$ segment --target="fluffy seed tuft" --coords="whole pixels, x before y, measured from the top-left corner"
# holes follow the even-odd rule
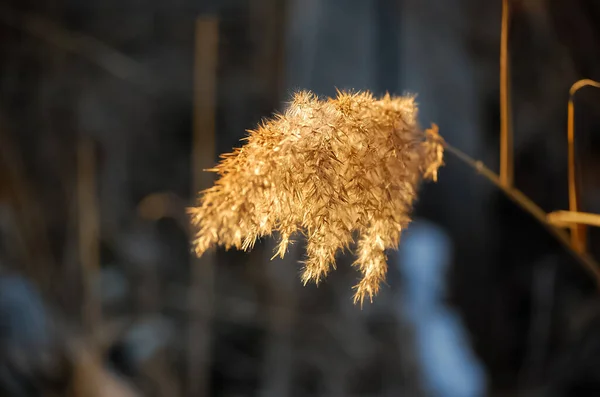
[[[338,92],[337,97],[323,100],[307,90],[295,94],[285,112],[262,123],[256,130],[250,131],[245,145],[222,157],[222,161],[212,170],[220,175],[214,186],[203,192],[197,207],[190,209],[192,223],[197,229],[193,245],[198,257],[213,245],[246,250],[251,249],[258,238],[277,232],[280,237],[275,256],[284,257],[294,234],[300,232],[306,234],[307,242],[302,282],[321,282],[335,265],[336,254],[354,243],[353,232],[358,236],[355,265],[363,275],[355,290],[355,303],[376,295],[387,271],[385,250],[397,248],[402,230],[408,226],[419,183],[423,179],[437,180],[437,170],[443,163],[443,142],[435,125],[423,132],[417,125],[417,107],[413,97],[385,96],[376,100],[370,92]]]

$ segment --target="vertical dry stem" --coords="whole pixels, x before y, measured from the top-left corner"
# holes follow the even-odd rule
[[[78,149],[78,207],[79,215],[78,219],[79,249],[79,255],[82,272],[84,299],[82,310],[84,325],[89,335],[99,328],[101,319],[101,305],[95,296],[92,283],[97,279],[100,269],[99,230],[98,204],[96,198],[96,161],[93,142],[88,137],[82,137]]]
[[[577,91],[583,87],[590,86],[600,88],[600,83],[587,79],[577,81],[573,84],[569,92],[570,95],[568,105],[568,180],[569,202],[569,211],[574,212],[580,211],[579,195],[576,174],[576,152],[575,145],[574,96]],[[571,224],[571,242],[573,249],[579,252],[585,252],[587,243],[586,233],[587,227],[582,224]]]
[[[214,175],[202,171],[213,166],[215,154],[215,120],[216,74],[218,51],[218,21],[216,17],[208,16],[197,18],[195,33],[195,59],[193,127],[192,180],[192,194],[207,188],[213,183]],[[210,392],[210,350],[212,315],[214,295],[214,253],[208,253],[201,258],[192,257],[191,261],[190,320],[188,376],[189,396],[208,396]]]
[[[510,12],[509,0],[502,0],[501,44],[500,55],[500,91],[501,131],[500,154],[500,180],[503,186],[508,187],[512,187],[514,180],[513,157],[513,138],[512,121],[510,97],[510,55],[508,47]]]

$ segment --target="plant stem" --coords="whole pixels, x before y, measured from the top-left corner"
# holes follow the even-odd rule
[[[549,232],[557,238],[579,262],[594,278],[598,288],[600,289],[600,267],[594,258],[592,258],[589,254],[575,250],[571,244],[569,234],[548,222],[546,212],[536,204],[520,190],[506,186],[502,184],[499,176],[490,169],[484,165],[482,161],[476,160],[460,150],[447,143],[444,143],[445,149],[461,161],[478,172],[502,191],[505,195],[540,222]]]

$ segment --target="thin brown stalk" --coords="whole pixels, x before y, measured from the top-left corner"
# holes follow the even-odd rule
[[[569,92],[568,111],[568,178],[569,204],[569,210],[572,212],[578,212],[580,209],[578,186],[576,177],[575,126],[574,116],[575,112],[574,101],[574,96],[577,91],[583,87],[590,86],[600,88],[600,83],[587,79],[583,79],[574,83],[571,87]],[[585,225],[581,224],[571,224],[571,243],[574,249],[580,252],[585,252],[587,243],[587,229]]]
[[[542,209],[523,193],[517,189],[503,185],[499,176],[490,169],[484,165],[482,161],[476,160],[445,142],[445,148],[447,152],[451,153],[461,161],[475,170],[500,189],[505,195],[540,222],[555,238],[567,248],[583,267],[594,279],[599,289],[600,287],[600,267],[596,261],[589,254],[575,250],[571,244],[570,239],[568,234],[548,221],[546,212]]]
[[[78,151],[78,208],[79,258],[82,271],[82,280],[84,293],[82,309],[83,321],[87,332],[91,335],[100,327],[101,315],[101,304],[94,296],[93,284],[100,270],[99,228],[98,205],[96,199],[96,176],[94,146],[91,140],[84,137],[79,144]]]
[[[26,274],[38,283],[44,291],[48,292],[52,284],[50,269],[57,268],[53,257],[48,237],[46,219],[40,202],[34,198],[40,196],[36,194],[35,187],[26,175],[24,161],[18,146],[11,138],[11,133],[4,118],[0,117],[0,200],[5,200],[14,211],[15,215],[14,233],[9,233],[10,241],[8,249],[14,250],[14,255],[24,263]]]
[[[214,174],[202,171],[213,166],[216,151],[215,144],[215,107],[218,48],[218,18],[211,16],[197,18],[195,33],[195,58],[193,126],[192,179],[192,194],[210,187],[214,180]],[[213,316],[215,265],[214,253],[210,252],[200,258],[192,256],[191,261],[190,320],[188,378],[188,394],[195,396],[210,396],[210,388],[211,324]]]
[[[501,37],[500,60],[500,106],[501,116],[500,120],[501,126],[500,151],[500,180],[503,186],[508,187],[512,187],[514,182],[513,143],[513,136],[511,106],[510,95],[510,55],[508,47],[509,35],[510,9],[509,0],[502,0],[502,7]]]
[[[548,222],[549,222],[558,227],[571,227],[574,225],[586,225],[591,226],[600,227],[600,214],[595,214],[582,212],[564,211],[555,211],[547,215]]]
[[[254,72],[257,79],[264,85],[266,97],[269,101],[274,100],[279,102],[283,86],[285,65],[284,66],[285,38],[283,32],[285,24],[286,6],[286,2],[279,0],[262,0],[251,2],[250,13],[253,33],[257,41],[258,46],[253,61]]]

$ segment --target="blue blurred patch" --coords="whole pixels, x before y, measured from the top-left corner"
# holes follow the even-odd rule
[[[437,225],[424,221],[415,221],[403,235],[399,253],[399,265],[405,281],[403,295],[402,308],[415,327],[417,352],[423,373],[425,387],[431,395],[442,397],[471,397],[484,396],[486,392],[485,372],[471,349],[467,333],[458,315],[442,301],[445,288],[445,273],[452,260],[452,243],[448,235]]]

